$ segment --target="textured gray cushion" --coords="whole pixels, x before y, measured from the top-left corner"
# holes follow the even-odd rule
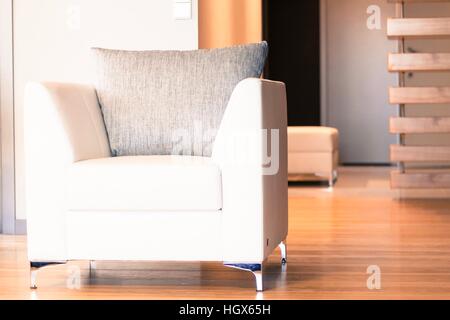
[[[234,88],[242,79],[261,76],[268,50],[266,41],[261,43],[219,49],[188,51],[124,51],[93,48],[98,70],[96,89],[103,114],[112,152],[115,156],[136,155],[157,155],[178,154],[202,156],[211,156],[211,143],[219,126],[225,109]]]

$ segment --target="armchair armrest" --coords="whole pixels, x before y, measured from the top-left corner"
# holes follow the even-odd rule
[[[65,216],[65,200],[66,174],[68,166],[76,161],[110,156],[110,151],[106,131],[95,91],[92,87],[83,85],[52,83],[32,83],[27,86],[25,96],[24,124],[25,170],[25,207],[27,218],[29,259],[50,260],[63,260],[65,256],[65,236],[64,232]]]
[[[251,78],[241,81],[234,90],[222,120],[213,148],[212,158],[221,167],[222,173],[223,203],[223,227],[222,234],[224,246],[224,261],[249,263],[262,262],[287,235],[288,222],[287,191],[287,118],[285,87],[283,83]]]

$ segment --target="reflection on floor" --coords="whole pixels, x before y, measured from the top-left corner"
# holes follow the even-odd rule
[[[389,186],[389,168],[342,168],[338,182],[333,190],[325,186],[291,186],[289,192],[289,211],[288,264],[286,272],[281,272],[279,252],[275,252],[266,263],[266,292],[255,294],[252,275],[238,270],[224,268],[220,263],[186,263],[98,262],[96,272],[89,275],[88,261],[75,262],[42,270],[38,276],[39,290],[28,290],[28,266],[26,256],[26,240],[24,236],[0,236],[0,298],[115,299],[182,299],[329,299],[450,298],[450,200],[416,200],[400,201],[393,198]],[[380,270],[380,290],[367,284],[370,275],[367,271]]]
[[[396,191],[390,189],[390,167],[341,167],[339,170],[339,177],[336,184],[333,188],[326,188],[328,182],[322,178],[308,175],[293,177],[300,182],[290,182],[289,196],[291,196],[324,197],[345,197],[349,196],[375,197],[391,197],[396,198],[398,195]]]

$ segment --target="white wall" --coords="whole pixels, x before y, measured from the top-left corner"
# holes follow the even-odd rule
[[[390,4],[385,0],[325,0],[325,30],[321,33],[326,37],[324,41],[326,48],[325,74],[326,88],[326,124],[338,128],[340,132],[340,158],[345,163],[389,163],[389,145],[396,142],[396,137],[388,133],[389,117],[396,115],[396,108],[388,103],[388,87],[397,85],[398,78],[396,74],[388,74],[387,69],[387,60],[388,52],[396,52],[398,43],[387,39],[386,32],[387,17],[395,16],[395,9],[394,4]],[[368,17],[367,10],[370,5],[377,5],[381,10],[381,29],[369,30],[367,26]]]
[[[22,131],[23,95],[25,84],[29,81],[44,80],[92,83],[95,68],[91,60],[89,48],[94,46],[101,47],[133,50],[156,49],[196,49],[198,45],[198,33],[197,0],[193,0],[192,20],[173,20],[173,0],[14,0],[14,76],[16,163],[16,219],[25,219],[23,196],[24,181],[23,172],[23,138]]]

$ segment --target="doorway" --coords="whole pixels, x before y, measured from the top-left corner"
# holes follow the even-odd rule
[[[319,126],[321,121],[320,88],[320,0],[297,1],[299,0],[283,1],[263,0],[263,38],[269,42],[269,54],[265,71],[265,78],[284,82],[286,85],[288,105],[288,122],[290,126]]]
[[[325,17],[323,21],[323,26],[326,37],[326,63],[324,67],[326,71],[326,94],[327,98],[325,124],[337,128],[340,134],[340,159],[342,163],[347,164],[377,165],[390,164],[389,146],[396,143],[396,136],[389,134],[389,117],[396,116],[397,108],[388,102],[388,87],[398,85],[398,75],[387,72],[387,60],[388,52],[397,52],[397,42],[387,38],[386,26],[388,17],[395,16],[395,5],[384,0],[322,0],[325,7]],[[369,25],[372,16],[378,20],[375,26]]]
[[[388,86],[397,86],[398,80],[396,75],[387,73],[387,53],[397,51],[397,43],[388,39],[386,33],[386,25],[387,17],[395,15],[395,5],[384,0],[343,0],[277,1],[263,0],[263,36],[269,43],[269,55],[265,73],[266,78],[286,82],[288,105],[288,121],[290,126],[321,125],[338,128],[340,135],[340,159],[343,164],[381,165],[389,164],[389,144],[396,144],[396,137],[388,132],[389,117],[396,115],[396,108],[388,103]],[[374,7],[380,12],[380,27],[375,29],[368,28],[367,21]]]

